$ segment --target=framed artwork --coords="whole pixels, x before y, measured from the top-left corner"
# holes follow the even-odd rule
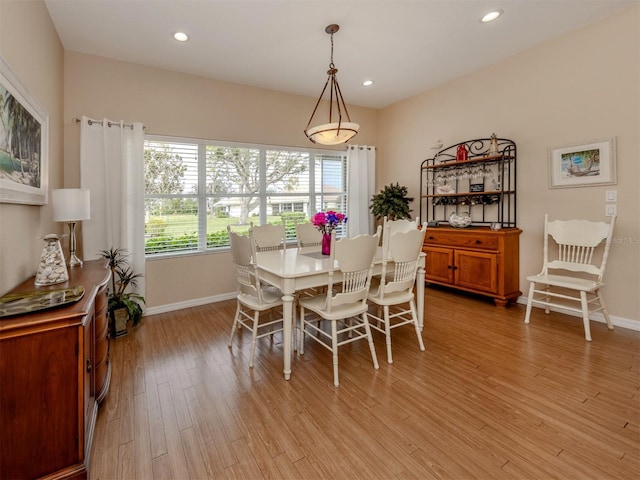
[[[616,184],[615,151],[615,137],[577,145],[559,147],[550,150],[549,161],[549,188],[559,188]]]
[[[32,95],[25,89],[4,59],[0,56],[0,202],[39,205],[46,205],[48,197],[48,138],[49,122],[47,113]]]

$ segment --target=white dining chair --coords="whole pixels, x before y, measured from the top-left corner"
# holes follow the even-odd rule
[[[254,241],[257,252],[277,250],[286,249],[286,234],[284,224],[278,225],[271,224],[257,225],[255,226],[251,223],[250,234]]]
[[[600,290],[604,284],[603,280],[615,222],[615,216],[611,217],[610,223],[589,221],[577,219],[549,221],[548,215],[545,215],[544,224],[543,262],[542,271],[536,275],[526,277],[530,284],[524,323],[529,324],[533,304],[544,306],[546,315],[550,312],[550,307],[556,307],[560,309],[582,314],[586,341],[592,341],[588,315],[601,311],[609,329],[613,327]]]
[[[320,246],[322,242],[322,234],[312,223],[306,222],[308,223],[300,223],[295,225],[296,233],[297,244],[299,248],[305,247],[316,246]]]
[[[309,297],[300,298],[300,342],[299,353],[303,356],[305,339],[307,335],[332,352],[334,385],[339,387],[338,358],[338,348],[346,344],[363,339],[368,341],[375,370],[379,367],[367,315],[367,296],[370,284],[373,260],[375,256],[379,240],[376,235],[360,235],[353,238],[344,238],[338,241],[333,238],[330,259],[331,266],[325,293]],[[324,329],[321,320],[330,321],[330,332]],[[337,279],[341,282],[340,287],[336,288]],[[335,237],[335,231],[331,235]]]
[[[420,350],[425,350],[420,328],[420,323],[417,315],[414,288],[427,225],[423,224],[422,229],[412,229],[391,233],[389,224],[383,232],[382,261],[382,270],[379,279],[379,284],[371,287],[368,297],[369,303],[376,308],[377,314],[369,314],[371,327],[385,335],[388,363],[393,363],[392,351],[391,330],[409,324],[414,324]]]
[[[228,227],[228,232],[233,263],[234,263],[237,289],[237,306],[229,340],[229,348],[232,348],[233,339],[237,331],[243,327],[251,332],[250,358],[249,367],[254,368],[254,358],[257,339],[283,331],[282,296],[281,290],[269,285],[263,285],[259,279],[257,267],[254,261],[256,250],[249,236],[237,234]],[[268,320],[260,322],[262,313],[272,313]],[[279,309],[274,320],[273,311]]]
[[[407,219],[389,220],[386,215],[383,219],[383,234],[388,230],[390,235],[396,232],[404,232],[418,229],[420,225],[419,222],[419,216],[412,220]]]

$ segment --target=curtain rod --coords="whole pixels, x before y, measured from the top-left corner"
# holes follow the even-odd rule
[[[88,119],[87,121],[90,127],[94,124],[103,125],[103,121],[95,121],[97,120]],[[109,128],[113,126],[120,126],[120,123],[108,121],[107,125]],[[82,122],[82,120],[74,116],[73,121],[78,124]],[[133,131],[133,124],[128,124],[124,123],[123,127],[131,128]],[[146,130],[146,126],[144,124],[142,129]]]
[[[366,146],[351,145],[347,145],[346,148],[347,150],[351,149],[351,150],[355,149],[364,150],[365,148],[368,150],[376,150],[376,147]]]

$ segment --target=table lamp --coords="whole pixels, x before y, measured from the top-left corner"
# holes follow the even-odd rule
[[[68,223],[70,232],[70,252],[68,266],[73,267],[83,265],[83,261],[76,256],[76,240],[75,227],[77,222],[90,219],[90,191],[87,189],[58,189],[52,191],[53,219],[55,221]]]

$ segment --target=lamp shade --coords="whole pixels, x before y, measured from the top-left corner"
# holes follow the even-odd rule
[[[323,124],[308,129],[305,132],[308,138],[314,143],[326,145],[336,145],[344,143],[357,134],[359,127],[358,123],[348,122],[333,122],[331,123]]]
[[[90,191],[87,189],[57,189],[52,191],[53,221],[63,222],[89,220],[90,218]]]

